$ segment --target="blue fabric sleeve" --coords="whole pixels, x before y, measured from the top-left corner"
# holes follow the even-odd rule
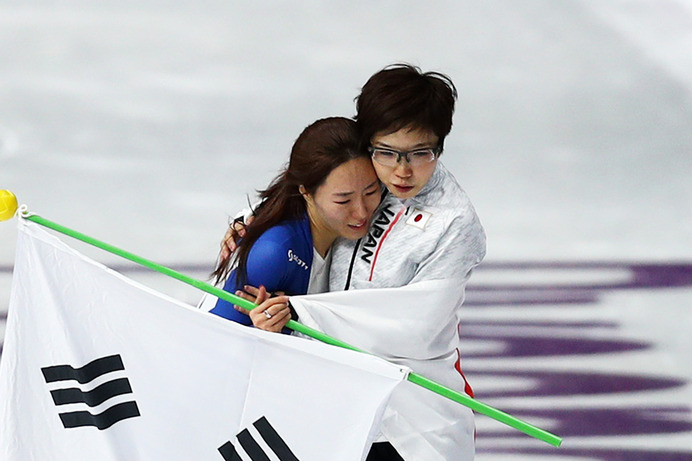
[[[257,287],[264,285],[268,291],[273,293],[278,290],[287,291],[287,283],[291,269],[287,254],[290,244],[291,236],[283,235],[276,231],[284,229],[273,228],[263,234],[264,239],[259,239],[249,252],[246,268],[247,274],[247,284]]]
[[[279,227],[275,227],[264,233],[255,243],[249,253],[246,267],[247,277],[246,284],[258,287],[263,284],[267,290],[272,293],[278,290],[286,291],[285,280],[290,277],[291,268],[288,261],[287,253],[291,236],[286,234],[285,230]],[[232,303],[219,299],[216,305],[210,312],[233,321],[246,325],[252,324],[249,316],[235,310]],[[232,293],[242,288],[236,277],[236,269],[230,275],[223,287],[225,291]]]
[[[218,300],[215,306],[210,312],[214,314],[244,325],[251,325],[252,323],[249,316],[234,309],[233,304],[223,299],[218,299]],[[236,286],[236,274],[234,270],[229,276],[223,288],[227,292],[234,294],[237,289]]]

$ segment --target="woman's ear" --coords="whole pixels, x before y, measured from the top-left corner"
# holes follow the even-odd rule
[[[302,196],[308,206],[312,206],[313,204],[313,198],[311,194],[307,192],[307,191],[303,185],[299,185],[299,192]]]

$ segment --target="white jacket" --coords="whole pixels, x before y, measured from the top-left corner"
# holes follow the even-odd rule
[[[388,193],[379,207],[367,236],[358,241],[340,241],[333,248],[329,294],[291,297],[291,302],[299,316],[300,322],[381,357],[409,367],[414,371],[460,392],[466,391],[466,382],[459,372],[461,347],[458,332],[466,283],[473,268],[480,263],[485,254],[485,233],[468,197],[445,167],[439,161],[435,172],[423,190],[413,199],[402,201]],[[474,424],[472,411],[406,381],[396,389],[384,415],[382,433],[406,460],[469,460],[474,458]],[[360,291],[336,293],[344,289]]]
[[[351,289],[400,287],[417,281],[453,278],[459,281],[462,290],[472,268],[479,264],[484,257],[486,247],[485,234],[475,210],[466,194],[449,171],[438,161],[436,169],[428,183],[415,198],[402,201],[388,192],[377,210],[367,236],[357,241],[340,239],[333,248],[332,265],[330,271],[330,291]]]

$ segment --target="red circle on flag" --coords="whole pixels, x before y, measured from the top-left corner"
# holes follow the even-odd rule
[[[415,222],[419,222],[422,218],[422,214],[419,214],[415,216],[414,221]]]

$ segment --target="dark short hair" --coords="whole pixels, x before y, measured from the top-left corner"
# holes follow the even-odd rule
[[[451,79],[446,75],[436,72],[423,72],[416,66],[401,63],[388,66],[371,76],[364,86],[356,100],[357,113],[355,117],[361,134],[361,143],[365,146],[369,145],[372,136],[379,132],[392,133],[407,126],[433,131],[439,138],[441,147],[451,128],[457,91]]]

